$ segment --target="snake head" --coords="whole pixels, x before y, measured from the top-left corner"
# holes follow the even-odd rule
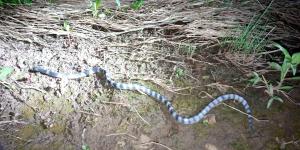
[[[92,66],[92,71],[95,73],[102,73],[106,74],[106,71],[100,67],[96,66],[94,66],[93,68]]]
[[[46,68],[42,66],[35,66],[31,68],[28,70],[31,72],[45,72],[46,70]]]

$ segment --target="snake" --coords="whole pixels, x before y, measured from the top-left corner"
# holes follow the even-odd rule
[[[69,74],[67,73],[61,73],[54,71],[50,70],[43,66],[36,66],[30,69],[33,72],[38,72],[45,75],[55,78],[73,79],[77,79],[90,76],[90,75],[99,73],[104,74],[104,79],[109,85],[115,89],[122,90],[126,90],[137,91],[142,92],[149,96],[153,98],[157,101],[165,105],[168,111],[173,118],[179,123],[187,125],[192,124],[198,123],[200,121],[205,118],[206,114],[215,107],[225,101],[232,100],[238,101],[244,108],[247,115],[249,128],[252,132],[253,128],[253,122],[252,111],[248,103],[242,96],[235,94],[225,94],[218,97],[214,99],[199,112],[192,116],[183,116],[177,113],[170,100],[157,92],[150,89],[142,85],[138,84],[126,83],[122,83],[112,80],[110,74],[104,69],[98,66],[92,67],[81,72]]]

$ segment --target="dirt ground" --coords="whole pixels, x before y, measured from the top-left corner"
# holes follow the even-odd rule
[[[265,59],[228,51],[221,46],[220,41],[232,34],[235,27],[249,21],[255,12],[259,12],[259,8],[268,4],[267,2],[258,3],[254,1],[243,4],[239,2],[224,3],[220,1],[147,1],[141,10],[136,11],[129,9],[129,1],[122,1],[122,7],[117,10],[114,1],[105,1],[99,18],[93,18],[89,9],[89,1],[60,0],[53,3],[35,2],[30,6],[24,6],[8,8],[0,8],[0,65],[14,68],[13,74],[0,84],[0,150],[19,149],[89,149],[93,150],[130,149],[172,150],[191,149],[219,150],[278,149],[300,149],[299,141],[300,135],[300,107],[287,100],[283,103],[274,102],[270,109],[266,109],[267,97],[263,89],[256,89],[248,86],[247,81],[252,70],[250,63],[266,64]],[[226,93],[236,93],[246,98],[254,112],[255,122],[255,133],[248,133],[247,116],[231,107],[242,110],[242,106],[235,102],[227,102],[213,109],[204,121],[193,125],[182,125],[175,122],[162,104],[156,102],[151,98],[139,92],[114,90],[102,83],[94,76],[74,80],[56,79],[37,73],[33,73],[28,70],[37,65],[42,65],[56,71],[68,73],[79,72],[91,66],[100,66],[109,71],[115,81],[130,83],[140,83],[164,95],[170,99],[179,113],[185,115],[195,114],[207,105],[213,98]],[[292,19],[279,23],[271,38],[280,41],[295,52],[300,46],[291,42],[300,35]],[[300,101],[299,88],[288,93],[296,100]],[[290,5],[282,5],[276,11],[285,10],[295,8]],[[70,23],[70,31],[63,31],[64,20]],[[289,26],[295,28],[285,28],[284,33],[276,29]],[[287,1],[283,4],[292,4],[292,1]],[[300,6],[300,3],[294,2],[294,6]],[[280,20],[282,14],[275,17]],[[298,12],[293,12],[296,17]]]

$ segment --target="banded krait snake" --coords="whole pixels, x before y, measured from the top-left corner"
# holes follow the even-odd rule
[[[60,73],[53,71],[49,70],[46,68],[42,66],[36,66],[31,69],[31,71],[35,72],[39,72],[43,74],[47,75],[51,77],[58,78],[72,79],[76,79],[89,76],[89,75],[97,73],[101,73],[105,75],[105,78],[104,78],[109,85],[116,89],[123,90],[133,90],[142,92],[152,97],[157,101],[163,103],[167,108],[172,117],[178,122],[184,124],[193,124],[198,122],[203,119],[208,112],[216,106],[225,101],[230,100],[235,100],[241,103],[243,106],[245,110],[248,115],[248,119],[249,127],[252,131],[253,127],[253,120],[251,116],[251,110],[246,100],[242,97],[236,94],[227,94],[220,96],[217,98],[211,101],[203,110],[196,114],[190,117],[188,117],[182,116],[177,113],[172,105],[172,103],[164,96],[144,86],[138,84],[134,84],[120,83],[112,80],[107,72],[103,69],[99,67],[93,67],[82,72],[77,73],[73,74],[68,74]]]

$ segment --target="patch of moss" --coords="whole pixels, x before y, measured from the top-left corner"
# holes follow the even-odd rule
[[[191,116],[200,111],[200,109],[204,108],[203,101],[199,100],[200,99],[196,96],[190,95],[191,96],[187,96],[181,95],[183,96],[179,96],[175,99],[172,102],[174,106],[178,113],[184,115]]]
[[[250,150],[251,149],[249,145],[245,139],[242,139],[240,138],[231,143],[230,144],[233,150]]]
[[[202,139],[208,136],[209,136],[209,129],[211,129],[211,126],[203,126],[205,125],[198,123],[200,124],[197,124],[193,125],[193,127],[196,132],[197,138],[201,138]]]
[[[265,149],[272,150],[279,150],[280,149],[280,145],[279,144],[275,142],[275,139],[270,139],[272,140],[268,140],[265,145],[264,144]]]
[[[141,94],[139,93],[138,93],[131,91],[127,91],[125,92],[126,91],[122,92],[125,96],[126,98],[129,102],[133,102],[137,100],[137,98],[138,100]]]
[[[37,144],[35,144],[31,146],[30,147],[31,150],[36,150],[47,149],[51,148],[52,149],[61,149],[68,150],[75,149],[75,147],[71,145],[65,145],[65,144],[63,140],[56,140],[52,142],[47,145]]]
[[[34,116],[35,112],[30,108],[26,106],[24,106],[24,108],[23,106],[21,111],[22,113],[22,117],[27,120],[35,119],[34,118]]]
[[[124,133],[128,131],[128,127],[129,125],[126,120],[122,120],[122,121],[117,128],[117,132],[120,133]]]
[[[194,84],[190,82],[192,81],[187,80],[183,78],[175,78],[177,79],[173,80],[174,84],[178,87],[184,87],[191,86]]]
[[[63,124],[56,124],[58,123],[54,124],[50,129],[49,127],[49,131],[50,131],[55,134],[63,134],[65,130],[65,125]]]
[[[35,125],[27,125],[23,127],[18,131],[18,137],[20,137],[20,138],[25,140],[25,141],[29,140],[33,137],[40,134],[42,131],[43,130],[41,126]]]
[[[142,82],[137,83],[144,86],[152,90],[161,93],[158,91],[161,91],[160,87],[157,85],[150,82],[146,82],[140,81]]]
[[[216,115],[218,116],[218,120],[221,121],[226,121],[233,125],[241,126],[239,125],[243,124],[247,124],[248,123],[246,115],[243,114],[223,105],[224,106],[220,105],[222,106],[215,107],[214,111],[216,111]],[[240,105],[237,103],[235,104],[231,103],[226,103],[228,104],[243,111],[245,111],[241,107],[235,105],[237,104]]]
[[[160,108],[157,104],[153,103],[146,103],[148,104],[144,104],[144,105],[137,108],[138,113],[143,116],[145,116],[154,112],[159,112],[160,110]]]
[[[51,103],[47,103],[48,108],[50,109],[54,109],[60,112],[60,115],[68,114],[74,111],[74,108],[72,107],[72,103],[71,101],[66,99],[62,97],[62,98],[57,99],[55,100]]]

